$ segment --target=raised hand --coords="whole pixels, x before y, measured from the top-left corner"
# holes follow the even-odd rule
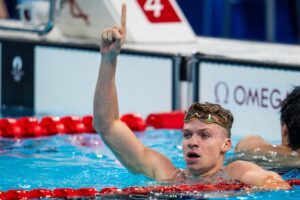
[[[123,44],[124,44],[126,35],[126,4],[125,1],[122,5],[121,22],[121,26],[119,27],[115,26],[104,30],[101,35],[100,44],[100,51],[102,55],[103,56],[108,59],[115,59],[119,53]]]

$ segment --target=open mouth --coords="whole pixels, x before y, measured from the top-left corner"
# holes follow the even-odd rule
[[[187,155],[188,158],[199,158],[200,156],[200,155],[194,152],[189,152]]]

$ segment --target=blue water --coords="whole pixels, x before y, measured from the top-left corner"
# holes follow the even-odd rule
[[[56,136],[17,140],[0,138],[0,191],[6,191],[10,189],[20,189],[31,190],[37,188],[45,188],[49,189],[62,188],[73,188],[75,189],[89,187],[95,188],[99,190],[106,187],[116,187],[123,188],[133,186],[145,186],[158,184],[156,182],[142,175],[133,174],[127,171],[119,162],[107,147],[103,143],[99,136],[95,134],[83,134],[79,135],[56,135]],[[181,142],[182,138],[180,131],[166,130],[153,130],[142,133],[136,133],[140,140],[146,145],[157,150],[169,158],[179,168],[185,168],[182,152]],[[241,192],[230,193],[229,199],[254,199],[277,198],[291,199],[300,198],[300,187],[296,186],[292,190],[286,191],[258,192],[247,193]],[[296,178],[300,180],[300,170],[296,168],[285,170],[276,169],[286,179]],[[226,158],[227,162],[235,156],[231,149]],[[237,138],[233,138],[233,144],[236,144]]]

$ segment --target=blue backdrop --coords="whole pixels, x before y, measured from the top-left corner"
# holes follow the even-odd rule
[[[266,5],[267,0],[176,0],[182,9],[194,30],[197,35],[218,37],[242,39],[263,41],[267,41],[268,36],[267,31],[267,26],[266,17],[267,13]],[[300,43],[300,0],[274,0],[274,16],[272,19],[274,23],[273,32],[273,42],[290,43]]]

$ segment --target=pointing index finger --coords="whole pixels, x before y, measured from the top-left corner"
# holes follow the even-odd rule
[[[121,32],[124,33],[126,32],[126,12],[127,10],[126,5],[126,1],[123,1],[122,6],[121,21]]]

